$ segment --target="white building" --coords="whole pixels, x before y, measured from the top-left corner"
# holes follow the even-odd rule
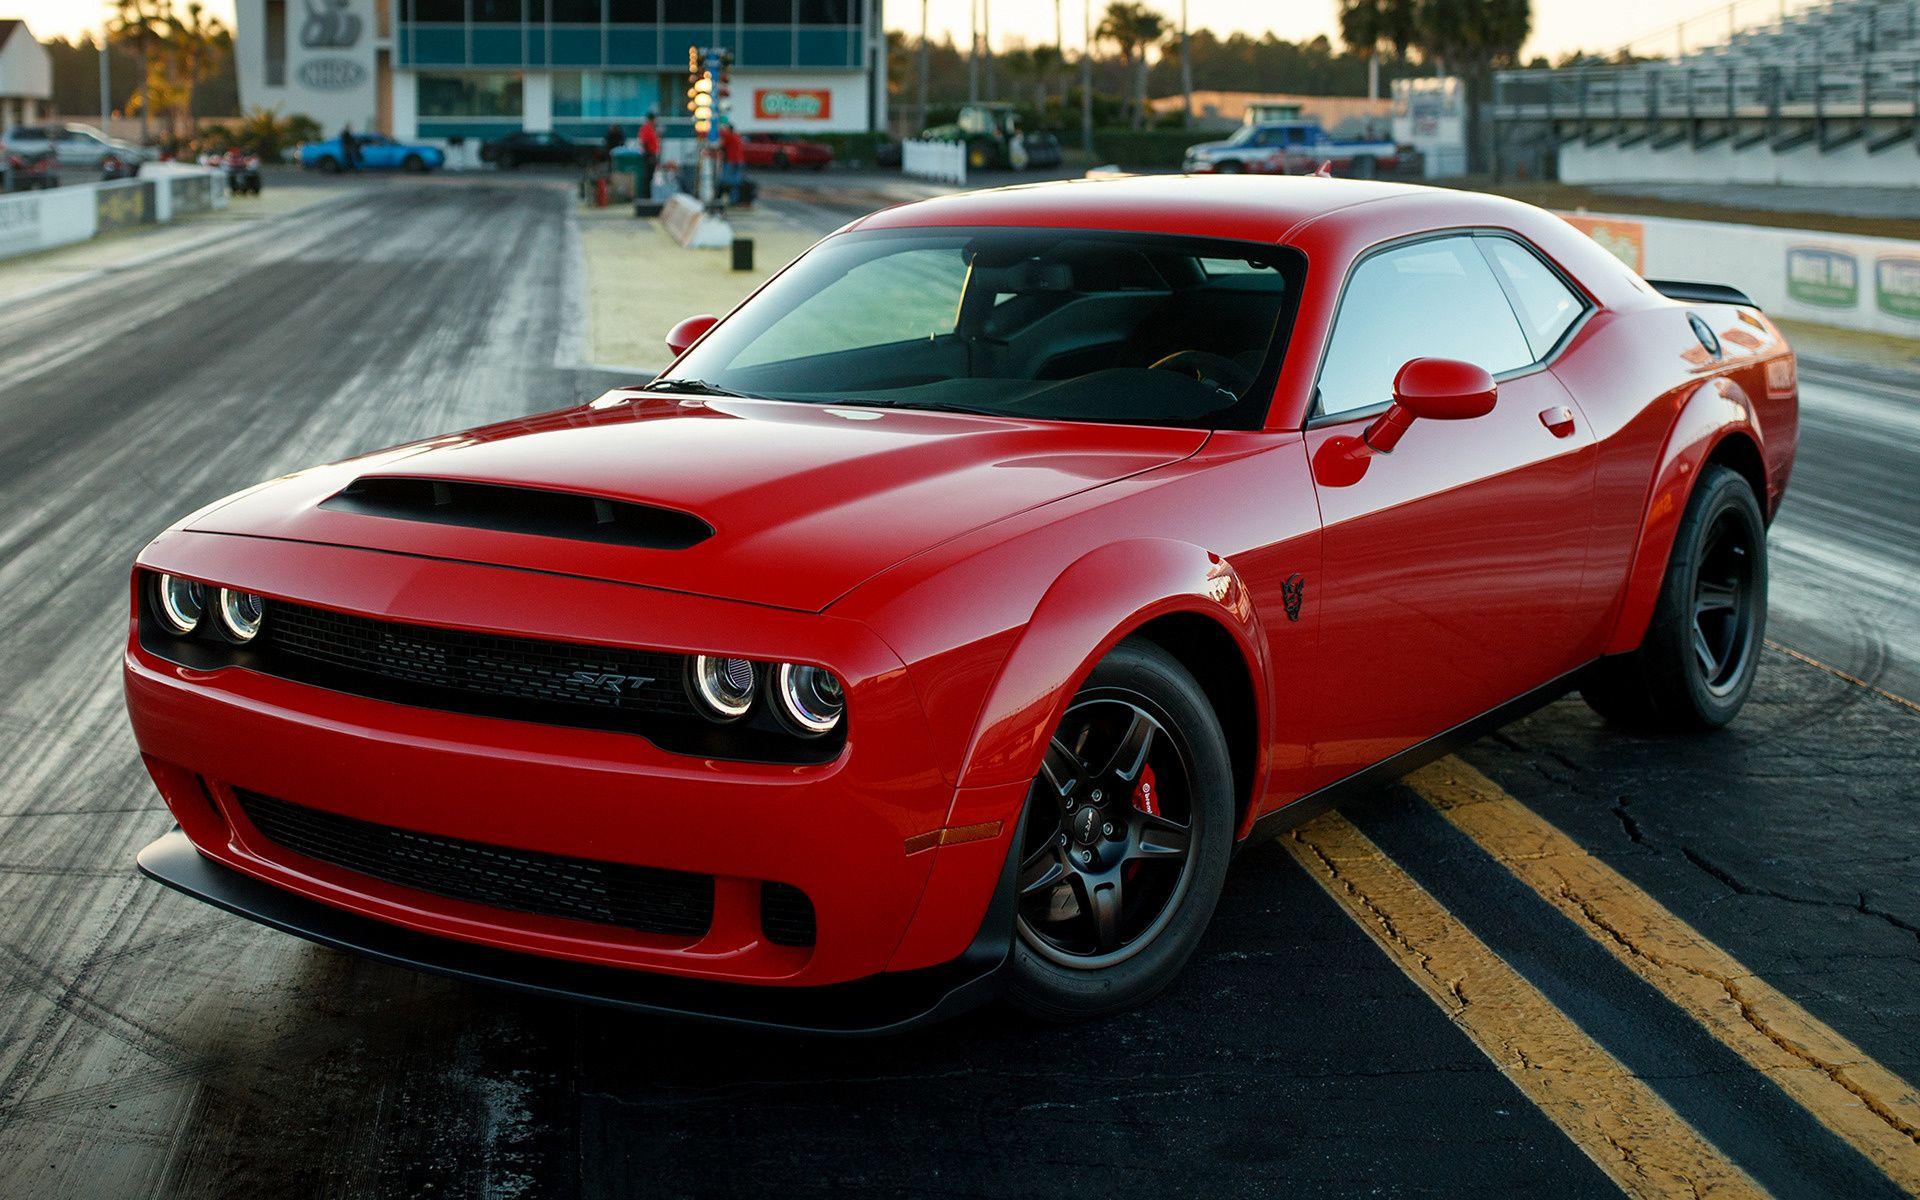
[[[51,94],[51,71],[49,55],[22,20],[0,18],[0,130],[41,120],[48,114]]]
[[[665,119],[684,117],[688,47],[722,45],[735,54],[731,94],[734,121],[743,131],[862,132],[884,128],[886,87],[880,0],[237,0],[236,55],[241,104],[314,117],[331,134],[343,124],[431,142],[474,141],[516,130],[557,131],[583,141],[597,141],[611,123],[629,133],[652,110]]]

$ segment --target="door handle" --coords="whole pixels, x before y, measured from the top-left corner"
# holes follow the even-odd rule
[[[1555,406],[1542,410],[1539,414],[1540,422],[1555,436],[1561,438],[1569,437],[1574,431],[1574,416],[1567,407]]]

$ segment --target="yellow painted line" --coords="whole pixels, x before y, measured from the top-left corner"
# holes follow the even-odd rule
[[[1800,651],[1770,639],[1765,639],[1765,645],[1788,656],[1851,684],[1865,689],[1919,714],[1920,704]]]
[[[1328,812],[1291,831],[1281,841],[1324,889],[1522,1092],[1629,1196],[1649,1198],[1760,1197],[1767,1193],[1473,934],[1344,817]]]
[[[1406,782],[1506,868],[1682,1009],[1909,1193],[1920,1194],[1920,1092],[1746,968],[1742,964],[1462,760],[1448,757],[1409,776]]]

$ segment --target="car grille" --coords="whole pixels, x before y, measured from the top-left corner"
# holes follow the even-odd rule
[[[709,875],[544,854],[413,832],[317,810],[237,788],[235,794],[250,823],[267,839],[294,853],[403,887],[516,912],[584,921],[666,936],[694,938],[704,934],[712,922],[715,883]]]
[[[682,683],[682,655],[416,626],[276,601],[261,636],[280,673],[381,698],[405,698],[411,688],[426,705],[568,724],[618,724],[619,714],[695,715]]]
[[[785,883],[769,882],[762,885],[760,918],[762,929],[768,940],[778,945],[804,947],[814,945],[816,938],[816,915],[810,899],[798,888]]]

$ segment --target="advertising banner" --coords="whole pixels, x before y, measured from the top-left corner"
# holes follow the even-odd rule
[[[117,185],[100,185],[95,189],[96,231],[103,232],[155,222],[153,183],[137,182]]]
[[[828,120],[832,114],[832,95],[830,90],[822,88],[757,88],[754,92],[754,117],[764,119],[799,120]]]

